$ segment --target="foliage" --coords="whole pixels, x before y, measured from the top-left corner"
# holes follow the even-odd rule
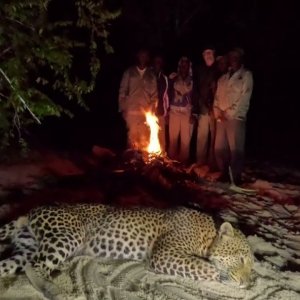
[[[110,22],[119,15],[119,11],[112,11],[107,8],[107,3],[103,0],[66,0],[62,1],[54,0],[1,0],[0,9],[0,134],[1,146],[4,147],[14,138],[23,143],[22,134],[23,129],[34,122],[39,123],[47,116],[60,116],[64,114],[72,115],[70,110],[56,100],[57,95],[61,94],[71,101],[85,107],[84,95],[92,92],[95,86],[95,80],[100,68],[99,53],[113,52],[108,42],[108,33]]]

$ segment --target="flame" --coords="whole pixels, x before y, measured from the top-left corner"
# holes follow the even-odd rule
[[[149,143],[147,147],[147,152],[151,154],[155,154],[159,155],[161,152],[161,147],[159,141],[158,135],[160,128],[158,124],[158,119],[156,115],[151,112],[146,112],[145,114],[146,118],[146,122],[150,129],[150,138]]]

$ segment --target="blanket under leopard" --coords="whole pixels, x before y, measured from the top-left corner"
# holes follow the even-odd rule
[[[0,300],[40,300],[49,299],[58,300],[62,299],[67,300],[101,299],[106,300],[148,300],[152,299],[159,300],[174,300],[229,299],[255,299],[263,300],[288,299],[293,300],[300,299],[300,289],[297,283],[300,279],[300,274],[297,278],[289,272],[278,272],[265,263],[255,263],[254,267],[252,285],[246,289],[240,289],[217,282],[197,282],[179,277],[155,274],[148,271],[145,263],[134,261],[106,260],[84,256],[79,256],[71,259],[65,266],[61,273],[55,276],[52,283],[45,281],[46,296],[36,290],[30,283],[24,274],[12,277],[0,278]]]

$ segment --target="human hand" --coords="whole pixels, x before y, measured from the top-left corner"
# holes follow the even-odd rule
[[[124,110],[120,111],[120,113],[123,119],[126,120],[127,114],[128,113]]]
[[[169,115],[168,113],[165,117],[165,124],[168,125],[169,123]]]
[[[190,121],[189,119],[190,123],[191,124],[195,124],[196,123],[198,119],[197,115],[193,114],[190,116]]]
[[[170,79],[172,80],[176,78],[178,74],[176,72],[172,72],[169,76],[169,80]]]
[[[151,102],[148,108],[148,109],[151,113],[156,114],[157,106],[157,102],[152,102],[152,104]]]
[[[228,116],[226,111],[221,111],[221,113],[218,119],[222,120],[220,121],[224,121],[228,120]]]
[[[215,107],[214,106],[213,113],[215,117],[216,120],[217,118],[217,120],[221,118],[222,112],[219,108]]]

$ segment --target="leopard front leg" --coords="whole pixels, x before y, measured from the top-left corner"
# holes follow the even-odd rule
[[[204,258],[198,256],[189,251],[187,248],[181,246],[179,242],[173,240],[167,236],[163,236],[157,241],[155,243],[149,258],[150,268],[157,273],[161,273],[171,275],[177,275],[182,277],[189,278],[196,280],[210,280],[221,281],[221,275],[218,269],[210,262]]]

